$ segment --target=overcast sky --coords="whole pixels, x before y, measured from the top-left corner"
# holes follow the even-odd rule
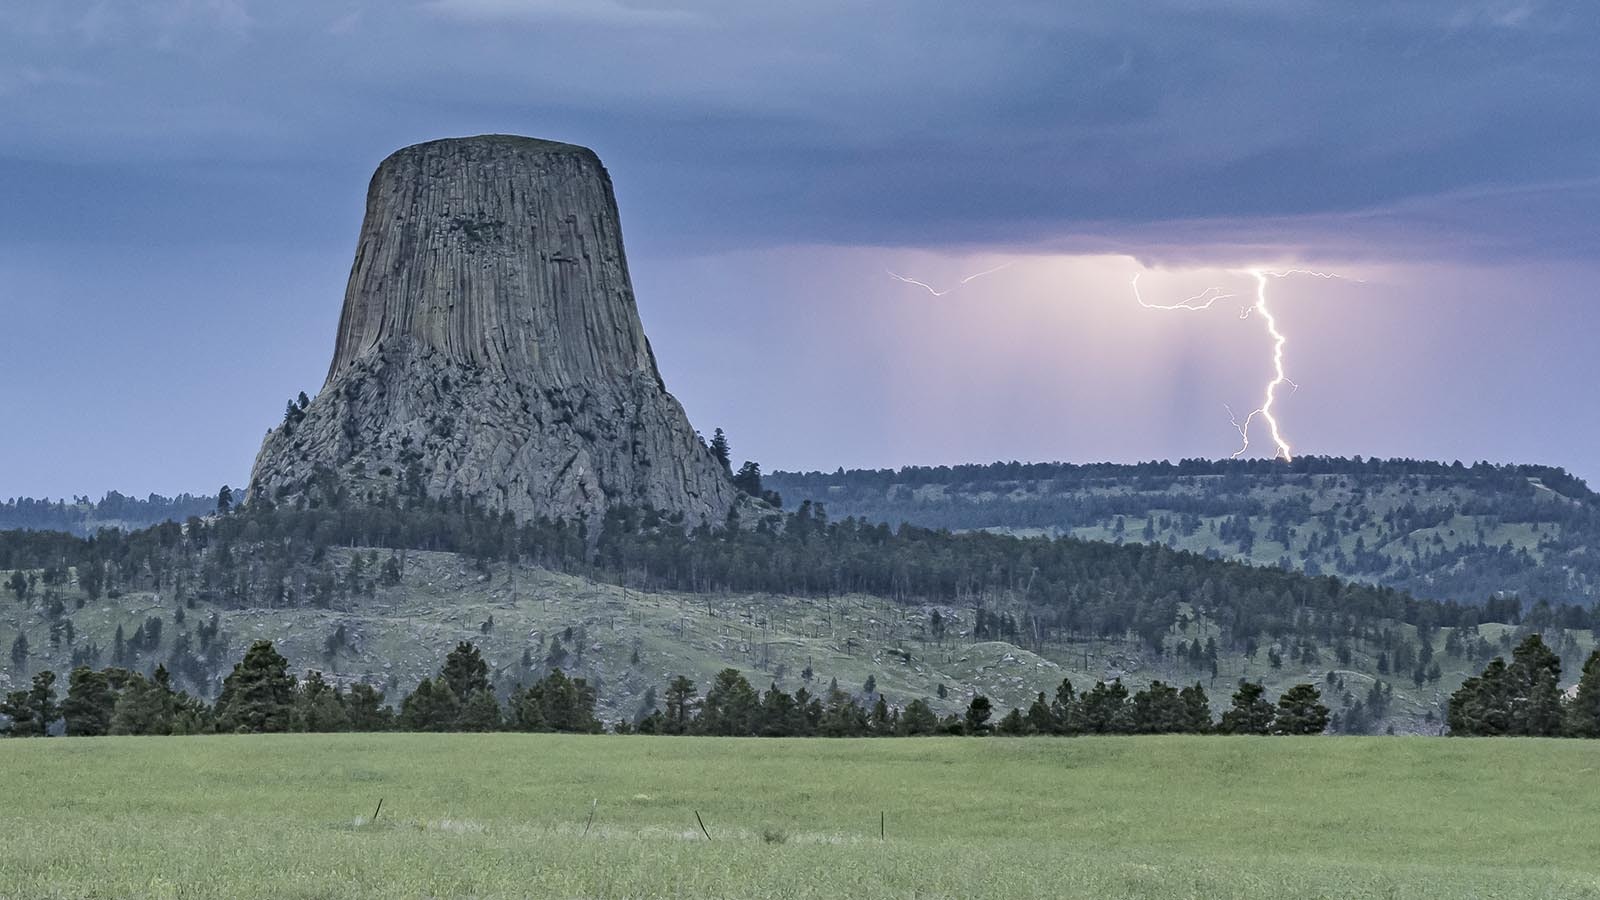
[[[261,436],[296,391],[317,389],[326,368],[369,175],[389,151],[435,137],[502,131],[583,143],[599,152],[616,184],[640,309],[668,384],[700,429],[727,428],[736,454],[776,469],[1029,459],[1118,460],[1229,455],[1240,443],[1227,412],[1248,413],[1273,371],[1264,317],[1239,317],[1255,291],[1250,266],[1307,267],[1347,277],[1272,279],[1269,303],[1289,341],[1280,423],[1297,452],[1552,463],[1600,480],[1594,339],[1600,332],[1600,16],[1577,2],[1117,2],[638,3],[621,0],[140,0],[0,0],[0,496],[205,491],[245,481]],[[1136,273],[1147,302],[1171,304],[1214,286],[1236,295],[1201,313],[1143,309],[1129,287]],[[1265,433],[1252,430],[1252,452],[1272,452]],[[890,270],[931,285],[943,295],[889,277]]]

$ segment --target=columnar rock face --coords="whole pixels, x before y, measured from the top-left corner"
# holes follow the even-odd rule
[[[285,500],[305,492],[313,480],[336,484],[360,498],[418,489],[439,497],[457,492],[525,520],[542,516],[595,522],[610,505],[645,505],[684,514],[688,523],[720,523],[738,497],[725,472],[697,437],[678,402],[666,391],[636,310],[609,176],[592,150],[563,143],[497,135],[430,142],[402,149],[384,161],[374,175],[326,384],[304,412],[269,433],[256,460],[250,495]]]

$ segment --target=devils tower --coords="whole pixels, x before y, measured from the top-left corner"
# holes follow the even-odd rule
[[[595,522],[610,505],[646,506],[684,514],[687,523],[721,522],[738,493],[692,428],[680,404],[667,392],[636,309],[610,177],[594,152],[581,146],[512,136],[492,135],[430,142],[401,149],[380,164],[371,182],[327,381],[311,404],[268,434],[255,462],[250,496],[284,501],[335,485],[360,501],[420,491],[436,497],[457,494],[525,520],[544,517]]]

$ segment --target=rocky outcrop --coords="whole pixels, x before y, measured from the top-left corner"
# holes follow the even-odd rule
[[[689,523],[720,523],[738,497],[725,472],[697,437],[679,403],[666,391],[636,309],[609,176],[592,150],[568,144],[500,135],[430,142],[403,149],[385,160],[374,174],[326,384],[305,410],[268,434],[256,461],[250,495],[284,500],[305,492],[314,479],[331,479],[360,498],[416,488],[438,497],[458,492],[526,520],[541,516],[596,521],[612,504],[645,505],[683,514]]]

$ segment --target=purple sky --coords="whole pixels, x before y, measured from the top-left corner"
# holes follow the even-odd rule
[[[62,0],[0,15],[0,496],[206,491],[245,481],[261,436],[293,393],[321,386],[369,176],[388,151],[424,139],[496,130],[592,145],[616,181],[640,308],[668,383],[700,429],[727,428],[736,454],[776,469],[1029,459],[1118,460],[1229,455],[1239,443],[1223,405],[1248,412],[1272,370],[1263,321],[1238,316],[1246,295],[1199,313],[1141,310],[1128,287],[1137,272],[1147,301],[1172,303],[1213,285],[1249,294],[1249,266],[1308,266],[1350,277],[1273,281],[1270,304],[1288,338],[1289,375],[1301,386],[1277,410],[1297,452],[1552,463],[1600,480],[1600,421],[1593,396],[1600,268],[1600,22],[1571,3],[1226,2],[925,4],[626,3],[619,0],[438,0],[420,3],[161,0],[132,4]],[[1004,263],[1007,267],[939,297],[889,277],[889,269],[943,287]]]

